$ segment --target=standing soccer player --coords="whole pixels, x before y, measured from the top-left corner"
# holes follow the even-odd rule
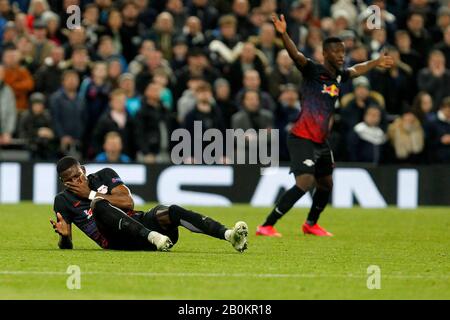
[[[332,236],[332,234],[321,227],[317,223],[320,215],[328,203],[333,185],[332,175],[334,164],[333,155],[327,139],[333,120],[333,114],[336,102],[338,98],[341,84],[351,78],[357,77],[366,73],[375,67],[390,68],[393,64],[392,58],[383,54],[377,59],[358,64],[350,68],[343,70],[345,51],[345,45],[341,39],[334,37],[327,38],[323,43],[324,64],[319,64],[305,57],[297,48],[287,33],[287,25],[283,15],[279,18],[274,13],[272,20],[277,31],[281,36],[285,47],[298,69],[302,72],[304,80],[302,91],[302,108],[297,120],[292,129],[288,138],[288,145],[291,161],[291,171],[295,176],[296,184],[282,195],[263,225],[258,226],[256,234],[264,236],[281,237],[280,233],[274,228],[275,223],[294,206],[297,201],[307,192],[315,188],[312,207],[302,228],[304,233],[320,236]]]

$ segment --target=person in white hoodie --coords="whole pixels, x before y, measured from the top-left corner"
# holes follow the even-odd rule
[[[16,102],[14,94],[12,90],[4,81],[4,67],[0,63],[0,147],[4,145],[9,145],[11,141],[16,125],[17,119],[16,106]]]
[[[380,108],[377,106],[369,106],[366,110],[364,116],[364,120],[356,125],[348,137],[348,141],[349,161],[362,162],[379,163],[382,157],[383,146],[387,140],[385,132],[380,128],[381,116],[382,116]]]

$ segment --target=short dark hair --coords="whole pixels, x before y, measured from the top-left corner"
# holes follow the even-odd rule
[[[329,48],[331,44],[337,43],[341,43],[344,41],[341,38],[337,37],[329,37],[325,39],[323,43],[323,50],[325,50]]]
[[[66,156],[62,158],[57,162],[57,172],[59,176],[65,171],[75,165],[80,165],[79,161],[75,158],[70,156]]]

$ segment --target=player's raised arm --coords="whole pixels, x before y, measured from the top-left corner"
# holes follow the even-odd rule
[[[276,14],[272,14],[272,21],[276,30],[281,36],[283,43],[291,58],[297,65],[302,67],[307,64],[307,59],[297,48],[292,40],[289,36],[287,32],[287,24],[284,15],[281,15],[279,19]]]
[[[353,66],[348,69],[351,78],[355,78],[365,74],[374,68],[379,67],[388,69],[392,67],[394,63],[392,57],[388,56],[386,52],[382,52],[382,53],[378,59],[371,60],[363,63],[357,64]]]
[[[58,243],[59,248],[62,249],[71,249],[73,248],[72,239],[72,235],[71,224],[67,223],[59,212],[57,212],[56,215],[57,221],[50,220],[51,225],[52,224],[54,231],[60,235],[60,239]]]

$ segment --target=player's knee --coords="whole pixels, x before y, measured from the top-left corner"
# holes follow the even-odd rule
[[[99,197],[92,200],[90,206],[91,210],[95,213],[102,211],[103,208],[106,208],[109,202],[106,200],[102,198]]]
[[[177,225],[179,223],[181,216],[181,211],[184,210],[184,209],[179,206],[175,205],[171,205],[168,207],[169,215],[169,216],[172,222],[173,223]]]
[[[317,187],[320,189],[324,191],[332,191],[334,184],[333,185],[333,180],[330,178],[325,178],[323,179],[319,179],[317,182]]]
[[[313,189],[315,182],[314,176],[310,175],[303,175],[296,178],[296,186],[305,192],[309,191],[309,190]]]

